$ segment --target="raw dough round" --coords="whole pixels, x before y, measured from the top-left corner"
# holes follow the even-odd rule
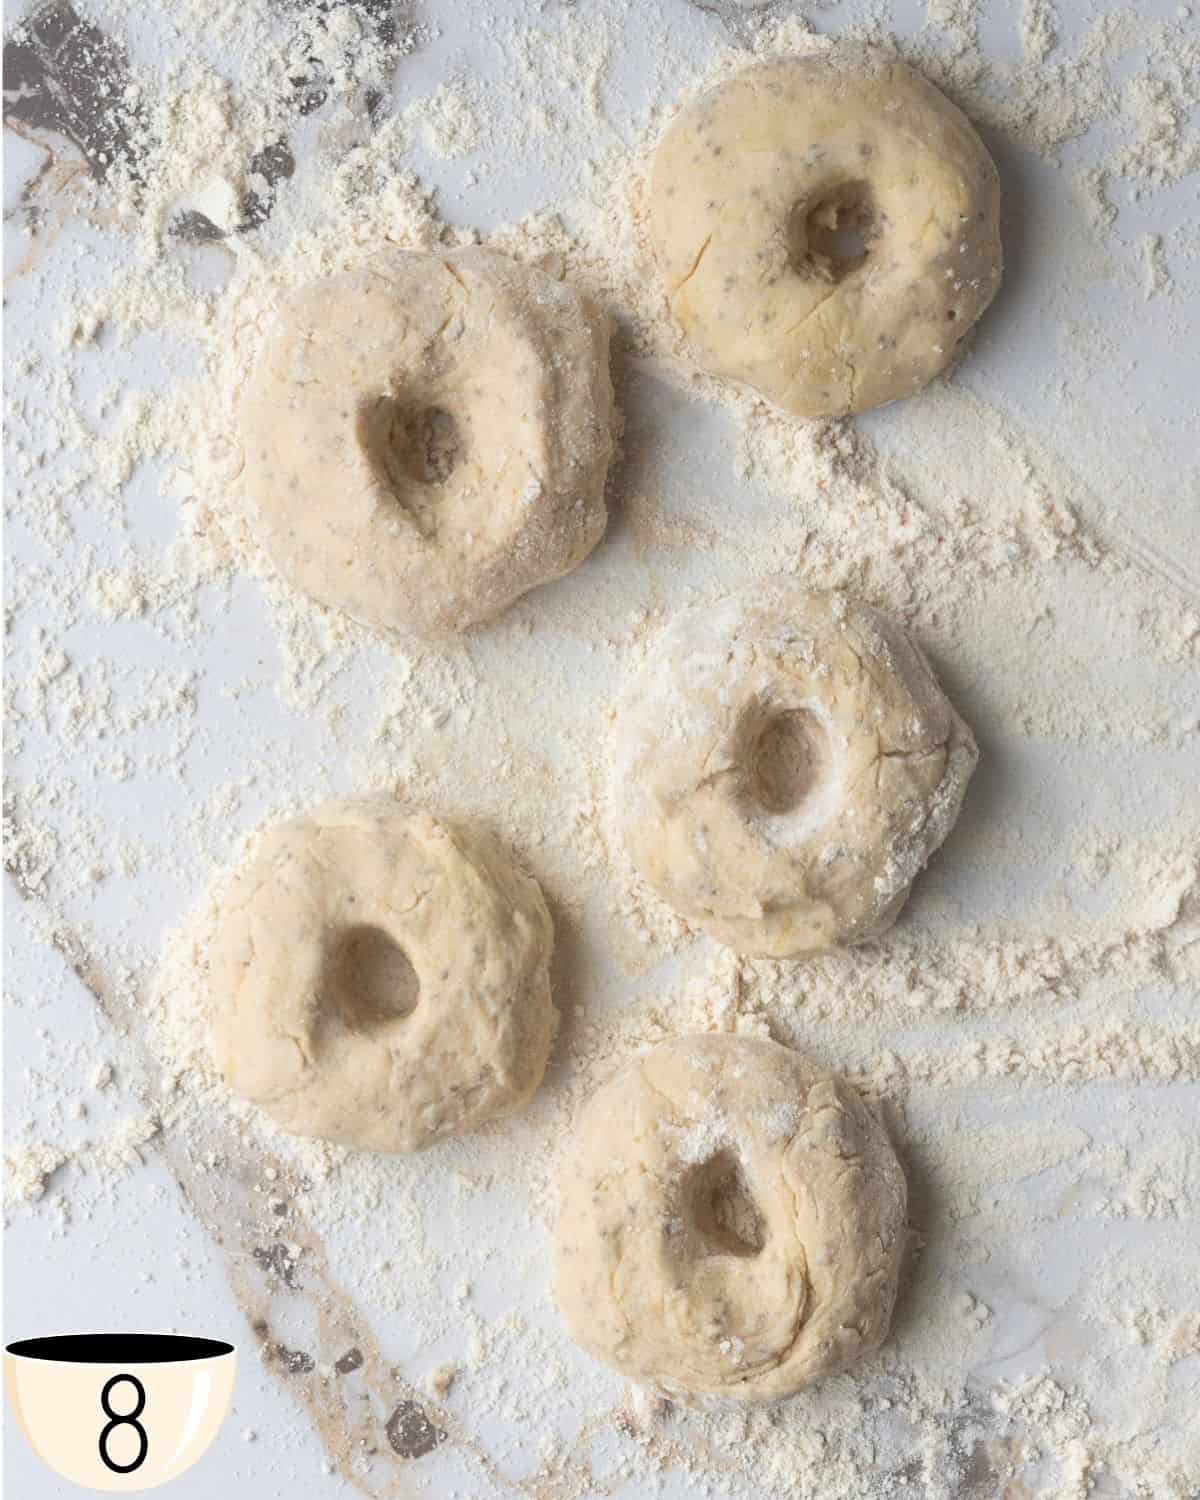
[[[557,1297],[570,1330],[584,1347],[634,1380],[673,1396],[690,1394],[746,1401],[777,1400],[877,1349],[889,1327],[904,1239],[906,1189],[903,1173],[881,1125],[849,1086],[771,1041],[728,1035],[703,1035],[671,1040],[643,1056],[588,1101],[562,1182]]]
[[[467,249],[439,254],[385,251],[354,271],[311,285],[295,298],[255,369],[242,408],[248,482],[257,502],[256,532],[282,575],[313,597],[371,625],[435,634],[459,630],[498,613],[521,594],[576,567],[598,541],[605,527],[604,482],[612,445],[607,318],[562,282],[492,252]]]
[[[808,418],[863,410],[922,389],[952,360],[956,347],[995,295],[1001,276],[998,175],[970,122],[942,94],[892,54],[851,43],[837,43],[815,54],[749,67],[699,98],[676,118],[656,151],[650,196],[650,235],[674,313],[707,370],[748,383],[783,409]]]
[[[548,972],[553,928],[539,888],[483,831],[406,811],[386,797],[326,802],[304,818],[276,825],[264,835],[254,858],[237,872],[225,897],[209,963],[216,1060],[230,1087],[289,1131],[380,1151],[411,1152],[525,1105],[541,1081],[555,1025]]]
[[[684,614],[670,625],[623,697],[617,719],[616,795],[627,846],[641,875],[672,907],[740,954],[781,958],[875,938],[894,921],[917,874],[953,826],[978,753],[972,735],[941,692],[923,656],[899,626],[868,606],[836,593],[810,593],[783,579]]]

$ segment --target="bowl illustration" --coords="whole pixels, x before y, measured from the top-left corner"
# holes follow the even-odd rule
[[[99,1333],[28,1339],[7,1345],[5,1353],[5,1384],[17,1424],[32,1448],[52,1470],[75,1484],[99,1491],[134,1492],[163,1484],[189,1469],[212,1443],[229,1409],[236,1370],[236,1352],[232,1344],[204,1338],[150,1333],[111,1334]]]

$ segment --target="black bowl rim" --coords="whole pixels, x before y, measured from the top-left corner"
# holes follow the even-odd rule
[[[217,1358],[235,1352],[235,1345],[224,1341],[179,1334],[134,1332],[70,1334],[19,1340],[5,1346],[8,1353],[19,1357],[55,1362],[121,1366],[133,1364],[169,1364]]]

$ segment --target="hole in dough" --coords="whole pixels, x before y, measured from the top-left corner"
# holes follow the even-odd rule
[[[867,182],[847,182],[825,193],[815,204],[800,203],[793,209],[788,227],[789,263],[797,272],[837,282],[857,269],[867,260],[875,222],[873,199]]]
[[[444,484],[460,461],[462,444],[457,424],[452,414],[444,408],[433,406],[416,412],[400,420],[397,426],[401,446],[411,457],[410,470],[419,481],[428,484]]]
[[[404,952],[381,927],[358,925],[343,930],[334,942],[326,960],[322,989],[327,1001],[331,1001],[350,1030],[365,1031],[408,1016],[415,1010],[419,997],[419,981],[415,970]]]
[[[766,1241],[766,1225],[758,1209],[737,1155],[732,1150],[723,1150],[691,1171],[685,1186],[687,1212],[708,1253],[746,1257],[757,1256],[761,1251]]]
[[[829,773],[830,749],[827,733],[815,715],[803,708],[777,713],[752,726],[748,760],[749,785],[752,798],[761,809],[772,815],[794,812],[819,786]]]
[[[415,406],[386,395],[364,407],[359,416],[359,438],[362,448],[381,481],[403,506],[413,514],[423,532],[433,531],[433,511],[440,491],[463,460],[465,443],[453,413],[437,405]]]

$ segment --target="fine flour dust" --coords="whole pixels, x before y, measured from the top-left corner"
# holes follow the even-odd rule
[[[653,28],[630,3],[429,6],[81,0],[74,12],[125,49],[107,96],[118,131],[89,152],[20,120],[26,236],[13,229],[6,401],[9,518],[6,845],[19,943],[60,956],[123,1020],[81,1043],[43,1022],[36,985],[10,996],[38,1054],[10,1096],[6,1204],[67,1235],[152,1160],[197,1160],[232,1222],[238,1173],[259,1172],[267,1214],[286,1178],[297,1265],[324,1244],[376,1332],[453,1432],[427,1471],[474,1447],[461,1493],[872,1496],[1196,1496],[1200,1456],[1190,1425],[1200,1351],[1194,1244],[1200,1180],[1193,1111],[1200,1071],[1200,826],[1196,800],[1200,586],[1179,505],[1188,479],[1165,464],[1170,411],[1135,414],[1139,459],[1091,425],[1101,398],[1123,390],[1122,339],[1147,324],[1163,339],[1184,336],[1198,225],[1177,195],[1199,166],[1200,31],[1184,6],[1069,15],[1066,4],[872,1],[837,8],[836,28],[895,45],[977,121],[1012,191],[1053,195],[1073,229],[1058,248],[1007,227],[1010,279],[957,372],[913,400],[853,423],[796,421],[696,371],[669,320],[645,243],[648,153],[681,101],[755,58],[812,51],[829,8],[665,0]],[[296,596],[274,575],[248,529],[236,407],[257,353],[287,295],[388,245],[442,250],[482,242],[592,293],[613,315],[620,450],[609,482],[610,534],[583,568],[452,644],[385,640]],[[628,1390],[577,1352],[559,1328],[547,1280],[557,1161],[582,1102],[635,1051],[691,1030],[773,1037],[847,1073],[881,1108],[910,1180],[911,1245],[893,1337],[858,1378],[835,1377],[779,1410],[684,1413]],[[637,881],[615,826],[609,769],[618,691],[673,613],[777,571],[857,592],[913,630],[984,753],[958,829],[888,938],[801,964],[738,960],[693,932]],[[264,826],[331,796],[375,791],[487,820],[538,876],[555,919],[561,1029],[545,1084],[527,1113],[425,1156],[396,1161],[292,1139],[228,1096],[212,1069],[202,997],[207,946],[229,870]],[[1025,341],[1030,392],[1005,388],[996,351]],[[1088,1272],[1042,1273],[1072,1235],[1087,1245]],[[371,1464],[334,1456],[372,1494]]]

